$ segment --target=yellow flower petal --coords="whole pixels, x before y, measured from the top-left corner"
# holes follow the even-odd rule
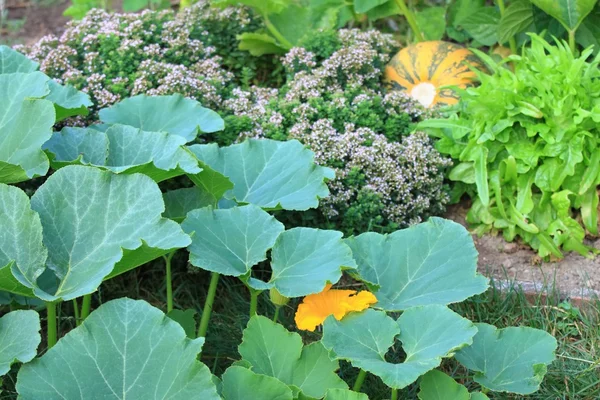
[[[331,285],[327,285],[321,293],[306,296],[298,307],[295,317],[295,321],[298,328],[303,330],[314,331],[318,325],[322,324],[328,316],[333,315],[337,320],[341,320],[344,316],[353,311],[362,311],[378,301],[372,293],[365,291],[358,292],[351,290],[343,290],[331,289]]]

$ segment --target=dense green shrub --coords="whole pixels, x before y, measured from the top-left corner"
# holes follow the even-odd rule
[[[341,30],[337,33],[318,32],[306,40],[306,47],[292,48],[283,59],[288,78],[287,83],[280,89],[251,88],[247,90],[235,89],[232,97],[222,104],[231,115],[227,116],[225,134],[215,139],[224,143],[246,137],[264,137],[282,140],[294,138],[308,145],[316,154],[319,163],[336,169],[336,179],[330,183],[331,196],[320,203],[320,215],[313,215],[310,223],[341,228],[349,235],[367,230],[389,231],[421,221],[428,216],[441,213],[448,199],[443,183],[444,177],[443,170],[450,164],[433,149],[428,138],[422,133],[409,135],[413,123],[423,119],[426,111],[399,92],[384,93],[381,83],[382,71],[396,45],[390,36],[375,31]],[[303,221],[312,216],[302,215]]]
[[[47,36],[32,46],[17,48],[41,64],[41,70],[58,81],[71,84],[81,90],[89,93],[94,103],[90,118],[95,118],[97,110],[130,96],[141,94],[157,95],[178,93],[197,99],[207,106],[218,109],[232,86],[255,79],[258,69],[262,74],[261,78],[268,83],[278,79],[276,75],[271,79],[272,71],[279,63],[270,57],[255,58],[246,52],[238,50],[236,36],[244,32],[255,30],[258,22],[247,8],[235,8],[217,9],[210,7],[208,0],[201,0],[192,7],[177,14],[171,11],[152,12],[146,11],[139,14],[110,14],[101,10],[92,10],[83,20],[70,22],[61,37]]]
[[[451,156],[459,162],[450,173],[450,178],[469,193],[474,201],[467,218],[477,229],[479,234],[500,230],[506,239],[512,241],[518,236],[544,256],[562,257],[561,249],[589,255],[591,250],[582,243],[587,232],[598,236],[598,200],[597,186],[600,182],[600,71],[598,67],[600,56],[590,60],[591,48],[576,57],[565,43],[557,42],[555,46],[532,34],[532,46],[524,50],[523,56],[511,56],[511,69],[487,59],[493,74],[480,76],[480,87],[467,89],[462,95],[460,105],[450,120],[428,121],[423,123],[435,128],[440,138],[436,145],[441,152]]]
[[[220,111],[226,122],[226,131],[203,136],[203,140],[227,145],[248,137],[266,137],[279,140],[296,138],[314,150],[319,163],[336,169],[336,179],[328,183],[333,196],[321,203],[319,210],[301,214],[303,221],[314,226],[339,228],[350,234],[371,230],[390,232],[441,213],[448,199],[443,172],[449,164],[432,146],[424,134],[408,135],[414,123],[427,116],[424,109],[399,92],[386,93],[381,82],[382,70],[398,46],[393,37],[373,30],[364,32],[359,30],[317,31],[303,38],[300,46],[292,49],[283,57],[272,56],[256,57],[238,49],[236,35],[256,29],[259,21],[245,8],[212,9],[205,0],[178,15],[168,12],[144,12],[138,15],[110,14],[95,9],[81,21],[72,23],[60,38],[48,37],[23,51],[40,62],[42,70],[59,81],[70,83],[91,95],[96,107],[87,119],[70,123],[86,123],[97,118],[97,111],[129,96],[140,94],[156,95],[177,93],[199,100],[204,106]],[[300,215],[290,215],[287,222],[297,225]]]

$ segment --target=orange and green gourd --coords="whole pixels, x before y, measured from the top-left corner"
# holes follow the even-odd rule
[[[455,86],[461,88],[472,86],[477,74],[471,70],[470,66],[478,68],[482,66],[480,59],[469,50],[456,44],[442,41],[429,41],[421,42],[403,49],[397,53],[386,67],[384,79],[391,90],[403,90],[425,107],[431,107],[438,104],[454,104],[458,102],[458,97],[455,91],[444,86]]]

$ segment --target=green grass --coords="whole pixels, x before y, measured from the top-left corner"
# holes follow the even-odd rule
[[[555,336],[559,344],[556,361],[548,367],[548,372],[539,392],[529,396],[515,396],[504,394],[489,393],[490,399],[600,399],[600,355],[597,350],[600,343],[600,301],[592,301],[578,308],[563,299],[553,290],[527,297],[521,290],[513,285],[501,292],[493,281],[492,288],[485,293],[451,307],[457,312],[473,321],[490,323],[500,328],[510,326],[529,326],[545,330]],[[201,358],[215,374],[220,375],[233,362],[238,359],[237,346],[241,342],[242,332],[248,320],[249,296],[247,288],[237,279],[224,277],[220,280],[205,345]],[[152,264],[135,270],[105,283],[94,296],[93,306],[120,297],[141,298],[161,309],[166,310],[164,278],[164,266],[160,260]],[[173,260],[173,276],[175,309],[194,309],[200,314],[211,274],[186,265],[186,252],[180,251]],[[453,360],[445,360],[441,368],[473,391],[479,389],[469,372]],[[372,400],[389,399],[389,389],[376,377],[369,374],[362,388]],[[288,330],[295,330],[294,315],[298,300],[283,307],[278,319]],[[63,334],[75,326],[72,316],[72,302],[63,303],[61,330]],[[258,313],[272,318],[276,308],[269,302],[268,293],[262,293],[259,299]],[[347,363],[341,362],[340,375],[352,386],[358,371]],[[0,398],[15,398],[12,388],[14,372],[5,378],[5,391]],[[418,386],[414,385],[401,392],[399,398],[417,399]],[[318,339],[320,334],[301,332],[306,342]],[[388,361],[399,362],[403,356],[390,352]],[[344,280],[348,286],[353,283],[349,280]]]

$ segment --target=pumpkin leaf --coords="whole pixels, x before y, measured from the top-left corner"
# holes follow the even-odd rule
[[[190,211],[209,206],[215,207],[217,203],[217,199],[211,194],[197,187],[191,187],[172,190],[163,194],[163,198],[165,205],[165,211],[163,214],[164,217],[174,220],[180,223],[184,220]]]
[[[388,0],[354,0],[354,8],[356,13],[365,13],[374,8],[388,2]]]
[[[169,96],[152,96],[140,95],[128,98],[114,105],[99,112],[99,117],[104,123],[129,125],[150,132],[163,132],[184,137],[187,142],[193,141],[200,132],[210,133],[224,129],[224,121],[217,113],[201,106],[199,102],[189,99],[177,94]]]
[[[212,0],[211,5],[223,7],[230,6],[237,6],[241,4],[254,8],[262,14],[274,14],[279,13],[285,9],[290,3],[290,0]]]
[[[195,156],[184,147],[185,139],[178,135],[171,135],[165,132],[148,132],[129,126],[116,124],[111,126],[104,132],[86,128],[65,128],[60,132],[54,134],[43,147],[54,155],[51,164],[54,169],[58,169],[67,165],[80,164],[93,166],[119,174],[143,173],[158,182],[177,176],[185,174],[198,174],[202,171]]]
[[[494,7],[484,7],[479,9],[461,22],[462,27],[468,32],[471,37],[483,45],[488,46],[495,45],[498,41],[498,27],[500,20],[500,12]]]
[[[196,339],[197,336],[196,331],[196,318],[197,312],[192,309],[180,310],[178,309],[174,309],[166,314],[167,317],[176,322],[183,328],[185,332],[187,337],[191,339]]]
[[[266,400],[291,400],[294,398],[292,390],[284,383],[276,378],[269,376],[255,373],[249,369],[238,366],[231,366],[225,372],[222,377],[223,383],[222,395],[225,400],[247,400],[249,393],[260,394],[260,398]]]
[[[252,280],[248,282],[253,289],[261,290],[274,287],[283,295],[287,297],[299,297],[321,292],[328,282],[335,283],[341,278],[343,268],[355,268],[356,264],[352,256],[352,250],[342,241],[342,232],[307,228],[294,228],[281,233],[277,239],[272,250],[271,259],[272,277],[268,283]]]
[[[197,359],[205,338],[188,339],[184,331],[178,323],[168,318],[159,310],[142,301],[125,298],[111,301],[100,306],[78,327],[71,331],[44,355],[21,368],[18,375],[17,390],[20,399],[26,400],[83,399],[162,399],[185,400],[196,398],[211,400],[219,400],[210,370]]]
[[[368,396],[365,394],[346,389],[329,389],[326,394],[324,400],[369,400]]]
[[[277,238],[284,230],[284,226],[273,217],[259,207],[251,205],[240,207],[235,207],[228,209],[215,209],[208,207],[191,211],[182,224],[182,229],[192,236],[192,242],[188,249],[190,253],[190,263],[203,269],[231,276],[241,276],[247,274],[253,266],[266,259],[266,253],[275,243]]]
[[[31,199],[31,208],[39,214],[43,230],[44,243],[49,252],[47,264],[60,280],[60,284],[54,293],[47,293],[36,281],[44,269],[43,265],[21,265],[19,271],[26,279],[19,279],[21,283],[30,285],[36,295],[45,301],[68,300],[93,292],[107,276],[119,274],[176,249],[188,246],[191,240],[175,222],[161,218],[164,206],[159,188],[151,179],[141,174],[119,175],[89,167],[67,166],[54,173],[37,191]]]
[[[517,34],[524,31],[533,24],[534,20],[532,6],[530,0],[517,0],[509,4],[501,18],[498,27],[498,42],[502,44],[506,43]]]
[[[234,185],[233,189],[225,193],[226,198],[242,203],[249,203],[268,209],[305,210],[317,207],[319,198],[327,197],[329,193],[325,180],[335,178],[333,170],[314,164],[314,153],[295,140],[288,141],[260,140],[251,139],[242,143],[220,148],[215,144],[189,146],[195,156],[216,171],[228,177]]]
[[[362,369],[380,377],[385,384],[393,388],[403,388],[417,380],[419,376],[440,365],[442,358],[451,356],[457,349],[470,344],[477,331],[473,323],[450,310],[446,306],[432,305],[407,309],[396,322],[384,312],[368,309],[364,312],[350,314],[340,321],[331,316],[326,319],[323,325],[323,334],[322,343],[330,352],[331,358],[348,360],[355,367]],[[395,364],[385,361],[385,355],[395,342],[396,337],[401,341],[406,357],[403,363]]]
[[[537,391],[550,363],[555,359],[555,351],[557,347],[556,339],[546,332],[541,330],[525,327],[513,327],[498,329],[491,325],[480,323],[476,324],[478,331],[471,346],[462,349],[456,353],[456,359],[464,366],[476,372],[474,381],[491,390],[501,392],[510,392],[525,395]]]
[[[346,239],[346,243],[350,246],[358,266],[357,272],[360,279],[379,287],[375,294],[378,300],[377,306],[388,311],[397,311],[420,305],[440,304],[444,305],[464,300],[487,289],[487,279],[476,273],[477,253],[474,247],[472,238],[465,228],[455,222],[433,217],[427,222],[387,235],[368,233]]]
[[[41,341],[39,315],[34,310],[17,310],[4,315],[0,319],[0,348],[2,348],[0,355],[0,376],[8,373],[12,364],[16,362],[26,363],[32,360],[37,354],[37,349]]]
[[[547,14],[559,21],[567,30],[574,31],[578,28],[580,24],[593,9],[597,1],[598,0],[530,0],[533,4],[543,10]]]
[[[443,38],[446,27],[446,23],[445,19],[446,11],[445,7],[428,7],[415,13],[415,18],[426,40],[439,40]]]
[[[248,51],[252,55],[258,57],[267,54],[284,54],[287,50],[279,45],[275,38],[265,33],[255,32],[247,32],[236,36],[240,43],[239,44],[239,49]]]
[[[252,372],[276,378],[288,385],[296,392],[301,392],[306,396],[317,398],[322,398],[329,389],[338,388],[347,389],[347,385],[335,372],[339,367],[338,362],[330,360],[327,351],[319,341],[303,347],[302,340],[299,334],[289,332],[282,326],[262,316],[252,316],[243,334],[243,340],[238,349],[243,361],[251,366]]]
[[[39,64],[31,60],[22,54],[5,45],[0,45],[0,74],[19,73],[30,73],[35,71],[39,68]]]
[[[36,176],[42,176],[47,173],[49,166],[48,159],[40,147],[50,138],[55,120],[54,104],[47,100],[42,100],[49,92],[47,84],[48,79],[41,71],[32,73],[22,73],[0,74],[0,143],[0,183],[16,183],[30,179]]]
[[[47,256],[47,251],[43,244],[41,222],[38,214],[31,210],[29,197],[20,189],[0,183],[0,232],[4,233],[0,237],[0,289],[15,294],[28,297],[34,296],[31,288],[36,286],[39,277],[43,271]]]
[[[50,92],[46,98],[54,103],[56,114],[56,121],[58,122],[72,116],[81,115],[87,115],[88,113],[87,107],[93,106],[93,104],[88,95],[69,85],[62,86],[50,78],[47,83],[49,87]]]
[[[481,393],[469,393],[466,387],[457,383],[453,378],[438,370],[431,370],[420,379],[420,390],[418,396],[419,400],[481,400],[488,399],[488,397]]]

